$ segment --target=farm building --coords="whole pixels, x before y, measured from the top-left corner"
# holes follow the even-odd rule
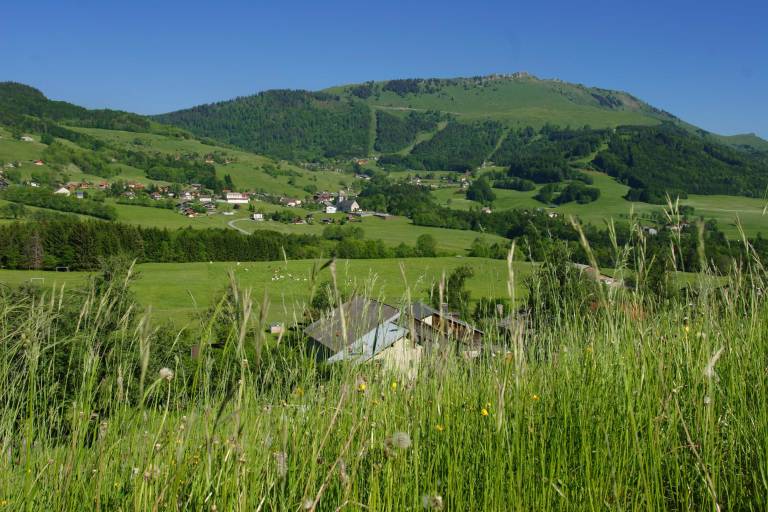
[[[282,197],[280,200],[280,204],[287,207],[297,207],[301,205],[302,203],[301,199],[294,198]]]
[[[72,194],[71,193],[69,189],[65,187],[61,187],[55,191],[54,194],[58,195],[62,195],[68,197]]]
[[[421,356],[421,348],[408,338],[408,330],[397,322],[401,312],[393,307],[375,300],[361,297],[355,297],[310,325],[305,330],[306,335],[318,349],[318,355],[330,363],[349,361],[357,364],[372,360],[380,360],[387,366],[396,370],[411,371],[416,367]]]
[[[224,197],[225,201],[229,204],[249,204],[249,197],[245,194],[237,192],[226,192]]]
[[[471,345],[482,343],[484,333],[472,325],[445,311],[439,311],[421,302],[417,302],[411,305],[408,312],[413,319],[416,328],[421,328],[415,337],[420,342],[431,342],[449,339]],[[426,339],[421,335],[430,335],[432,339]]]
[[[251,216],[251,220],[258,221],[263,221],[265,220],[264,215],[263,213],[252,213]]]
[[[337,213],[337,210],[336,206],[332,205],[326,205],[324,209],[324,212],[327,214],[333,214]]]
[[[354,213],[362,211],[361,210],[360,206],[355,199],[345,199],[337,203],[337,210],[346,213]]]

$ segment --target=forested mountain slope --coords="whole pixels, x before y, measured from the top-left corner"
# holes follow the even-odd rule
[[[192,108],[158,116],[158,121],[179,126],[200,135],[217,139],[251,151],[288,159],[308,159],[321,157],[358,156],[368,154],[371,144],[371,127],[372,119],[370,108],[364,103],[321,92],[273,90],[250,96]]]

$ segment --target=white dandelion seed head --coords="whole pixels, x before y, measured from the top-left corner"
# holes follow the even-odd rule
[[[287,454],[284,452],[274,452],[273,456],[275,460],[277,472],[279,477],[285,477],[287,473],[288,469],[287,460]]]
[[[425,509],[430,510],[443,510],[443,500],[441,496],[437,495],[429,496],[431,495],[423,495],[422,498],[422,504]]]
[[[167,381],[171,381],[174,377],[174,371],[169,368],[165,367],[160,369],[159,374],[160,378]]]
[[[395,432],[390,439],[392,446],[399,449],[406,449],[410,448],[412,444],[411,439],[408,433],[404,432]]]

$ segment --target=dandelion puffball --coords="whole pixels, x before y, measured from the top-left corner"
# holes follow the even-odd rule
[[[159,374],[160,378],[168,381],[172,380],[174,376],[174,371],[169,368],[165,367],[161,369],[160,368]]]
[[[391,437],[391,442],[392,446],[401,449],[406,449],[410,448],[412,443],[409,434],[405,432],[395,432]]]

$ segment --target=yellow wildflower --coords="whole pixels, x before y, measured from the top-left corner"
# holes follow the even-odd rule
[[[532,398],[533,401],[537,401],[541,399],[540,398],[539,395],[535,394],[533,394],[531,398]]]
[[[439,432],[443,432],[445,428],[444,427],[442,424],[437,424],[435,427],[435,429]]]
[[[302,387],[298,387],[294,390],[294,394],[299,397],[303,396],[304,392],[303,388]]]
[[[481,413],[481,415],[485,417],[489,415],[489,412],[487,408],[482,408]]]
[[[397,382],[395,381],[393,381],[390,386],[390,387],[392,391],[396,391],[398,386]]]
[[[686,334],[688,334],[690,330],[690,327],[687,325],[685,325],[684,330]]]
[[[358,392],[365,392],[367,388],[366,384],[363,382],[361,382],[358,386]]]

